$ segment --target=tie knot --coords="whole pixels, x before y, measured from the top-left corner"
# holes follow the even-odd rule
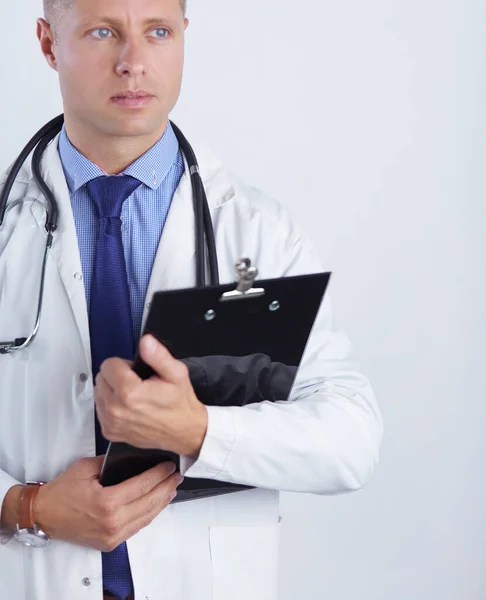
[[[98,208],[100,218],[120,217],[123,204],[128,197],[141,185],[140,181],[128,175],[122,176],[105,176],[99,177],[87,183],[88,190],[91,196]]]

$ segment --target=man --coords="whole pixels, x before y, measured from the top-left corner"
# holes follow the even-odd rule
[[[39,334],[29,350],[0,358],[0,495],[2,545],[0,549],[0,600],[27,600],[124,598],[185,600],[274,599],[277,587],[278,525],[278,490],[334,495],[362,488],[375,468],[383,426],[371,388],[351,357],[349,341],[333,328],[329,300],[324,303],[289,403],[260,402],[243,406],[205,406],[196,396],[185,366],[149,335],[140,341],[141,356],[158,375],[143,383],[130,368],[126,348],[139,335],[153,291],[194,286],[194,220],[190,176],[167,118],[180,94],[184,55],[185,5],[178,0],[45,0],[45,19],[38,20],[38,37],[47,63],[58,72],[64,105],[65,127],[43,156],[42,171],[60,206],[60,219],[47,269],[44,307]],[[308,243],[283,208],[260,193],[234,180],[214,157],[202,150],[197,152],[214,224],[222,283],[233,282],[236,259],[251,256],[264,279],[322,271]],[[27,162],[13,186],[8,214],[0,235],[0,337],[11,340],[29,327],[41,274],[36,269],[45,244],[45,201]],[[103,489],[98,482],[106,440],[123,441],[139,447],[164,448],[180,455],[182,476],[166,463],[115,487]],[[171,504],[183,476],[223,480],[251,486],[253,490],[186,503]],[[11,536],[28,516],[51,540],[46,548],[31,549]],[[121,197],[116,213],[104,214],[105,204]],[[114,290],[110,308],[105,297]],[[27,481],[47,484],[25,486]]]

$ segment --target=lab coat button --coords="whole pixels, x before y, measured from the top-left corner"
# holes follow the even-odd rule
[[[79,379],[81,382],[82,383],[86,383],[88,380],[88,375],[85,373],[81,373],[79,377]]]
[[[82,581],[83,586],[88,587],[91,585],[91,582],[89,578],[84,578]]]
[[[80,281],[84,278],[83,277],[82,273],[77,272],[74,276],[75,280]]]

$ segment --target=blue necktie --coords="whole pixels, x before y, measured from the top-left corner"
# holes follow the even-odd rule
[[[98,209],[99,215],[99,234],[92,280],[89,314],[93,376],[96,377],[104,360],[113,357],[117,357],[132,360],[134,355],[134,344],[129,287],[122,239],[121,218],[122,205],[127,198],[140,186],[141,182],[129,176],[103,176],[90,181],[86,186]],[[103,574],[103,586],[110,593],[122,599],[127,597],[134,591],[126,542],[112,552],[102,554]],[[98,419],[96,418],[96,433],[97,453],[102,454],[106,452],[108,444],[102,435]]]

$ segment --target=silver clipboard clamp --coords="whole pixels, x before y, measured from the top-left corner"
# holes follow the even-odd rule
[[[220,302],[224,302],[262,296],[266,293],[264,288],[254,288],[253,286],[259,273],[258,269],[251,264],[251,259],[245,258],[237,262],[236,267],[238,282],[235,290],[223,294],[220,299]]]

